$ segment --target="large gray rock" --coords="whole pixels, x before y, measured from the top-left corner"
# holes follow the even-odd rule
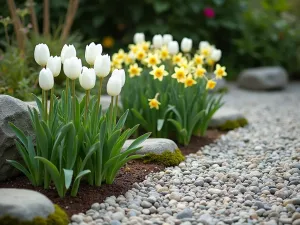
[[[169,139],[161,138],[149,138],[141,144],[142,148],[136,152],[136,154],[140,154],[142,155],[152,153],[157,154],[161,154],[166,151],[172,152],[173,153],[178,147],[175,142]],[[134,140],[127,140],[124,145],[122,149],[122,151],[126,150]]]
[[[32,221],[36,217],[47,218],[50,214],[54,213],[55,209],[53,203],[45,196],[37,192],[23,189],[4,188],[0,190],[0,217],[5,216],[9,216],[13,218],[19,219],[21,221]]]
[[[281,89],[285,88],[288,82],[288,75],[286,71],[281,67],[259,67],[261,68],[257,68],[247,69],[241,72],[238,79],[238,85],[243,88],[255,90],[264,90]]]
[[[20,156],[15,146],[14,139],[16,138],[15,133],[11,129],[8,123],[11,122],[24,131],[29,135],[33,135],[33,131],[31,126],[31,122],[28,111],[28,105],[20,100],[7,95],[0,95],[0,181],[2,181],[13,176],[14,176],[20,173],[5,161],[8,159],[21,160]]]
[[[246,119],[244,115],[239,111],[233,108],[229,107],[223,106],[214,114],[209,124],[209,127],[214,128],[221,128],[229,122],[234,122]],[[236,128],[237,127],[233,127],[232,129]]]

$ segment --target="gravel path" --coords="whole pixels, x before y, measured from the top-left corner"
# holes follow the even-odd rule
[[[232,131],[222,137],[215,143],[203,148],[196,154],[191,154],[178,167],[168,168],[164,171],[149,175],[143,183],[137,184],[123,196],[113,196],[106,199],[105,203],[95,203],[87,213],[72,216],[73,224],[110,224],[114,225],[125,224],[157,224],[166,225],[179,224],[183,225],[200,224],[208,225],[219,224],[263,224],[268,225],[285,224],[300,225],[300,88],[300,84],[292,84],[286,91],[270,92],[253,92],[243,91],[232,86],[229,93],[225,98],[227,104],[241,110],[249,120],[250,126]]]

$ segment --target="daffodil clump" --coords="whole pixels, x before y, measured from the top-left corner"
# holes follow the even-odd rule
[[[109,55],[102,55],[102,45],[92,43],[86,47],[85,58],[90,67],[82,67],[82,61],[76,55],[76,48],[72,45],[64,45],[60,56],[51,56],[48,46],[44,44],[37,45],[34,54],[35,61],[42,67],[38,79],[39,85],[42,90],[42,100],[35,96],[38,109],[29,109],[32,125],[35,132],[35,141],[11,123],[11,128],[17,135],[16,146],[23,160],[21,163],[13,160],[6,160],[13,166],[25,174],[34,186],[43,186],[47,190],[53,183],[59,196],[64,197],[69,190],[72,196],[76,196],[80,185],[81,179],[85,176],[90,185],[99,186],[103,183],[112,184],[120,168],[129,160],[141,158],[141,155],[134,155],[135,152],[141,148],[140,144],[149,137],[150,133],[144,134],[136,139],[125,151],[121,151],[126,140],[138,129],[136,123],[133,128],[125,130],[123,128],[128,114],[128,110],[123,113],[117,121],[118,107],[118,98],[125,83],[125,71],[121,69],[114,69],[107,83],[107,92],[111,97],[110,109],[106,112],[102,112],[101,99],[101,90],[103,79],[111,73],[111,61]],[[54,96],[54,80],[60,73],[62,68],[66,78],[66,89],[61,94],[61,98]],[[77,81],[86,94],[82,100],[77,98],[75,89]],[[98,96],[91,96],[90,92],[95,86],[97,82],[99,86]],[[131,69],[137,76],[141,71],[133,65]]]
[[[112,68],[125,69],[129,78],[125,84],[123,93],[121,97],[124,109],[131,109],[127,125],[132,125],[137,122],[141,123],[144,130],[151,131],[153,136],[158,137],[170,137],[175,133],[178,141],[184,144],[188,144],[191,136],[194,132],[199,132],[204,135],[209,121],[212,116],[221,106],[221,99],[208,91],[216,87],[217,80],[227,76],[226,67],[220,64],[221,55],[221,51],[206,41],[201,41],[197,50],[193,52],[192,45],[192,40],[184,37],[180,44],[180,49],[178,42],[173,39],[172,35],[169,34],[153,36],[152,42],[146,41],[143,33],[136,33],[134,37],[134,44],[130,44],[127,51],[121,49],[112,56]]]

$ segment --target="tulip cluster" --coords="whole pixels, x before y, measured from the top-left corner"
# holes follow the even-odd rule
[[[189,142],[190,136],[198,130],[203,136],[206,130],[208,122],[212,115],[221,105],[220,100],[208,93],[209,89],[214,89],[218,79],[221,79],[227,75],[226,67],[219,65],[222,54],[221,50],[212,45],[206,41],[201,41],[198,48],[194,51],[192,39],[186,37],[179,43],[169,34],[158,34],[153,36],[152,42],[146,41],[144,33],[136,33],[133,38],[134,44],[130,44],[126,53],[122,48],[112,56],[112,68],[122,68],[128,71],[129,77],[122,96],[122,103],[125,109],[128,108],[132,109],[132,114],[128,123],[133,120],[133,124],[138,121],[143,125],[144,123],[144,129],[151,131],[154,136],[161,137],[169,137],[173,127],[164,122],[169,121],[177,130],[177,138],[179,142],[186,144]],[[189,111],[184,111],[192,101],[196,106]],[[189,119],[194,121],[195,126],[189,125]],[[195,94],[199,98],[194,98]],[[203,112],[201,117],[199,112]]]
[[[114,69],[107,83],[107,92],[111,97],[111,103],[108,112],[103,112],[101,106],[101,91],[103,79],[108,76],[111,70],[111,61],[109,55],[102,55],[102,48],[100,44],[92,43],[86,47],[85,59],[89,67],[82,66],[82,61],[76,55],[76,48],[72,45],[64,45],[60,56],[50,56],[49,48],[44,44],[37,45],[34,54],[35,60],[42,68],[39,75],[39,84],[43,92],[42,100],[35,96],[38,109],[29,109],[33,128],[34,128],[36,145],[34,145],[31,137],[25,135],[25,133],[12,124],[11,125],[17,136],[16,145],[25,163],[21,164],[13,160],[8,160],[9,163],[24,173],[34,186],[44,185],[44,188],[49,188],[52,181],[60,197],[64,197],[70,188],[72,196],[76,196],[82,176],[87,176],[88,184],[99,186],[103,183],[111,184],[120,168],[130,160],[143,157],[134,153],[141,148],[140,144],[149,137],[149,132],[137,138],[125,151],[121,151],[125,142],[138,129],[138,125],[124,131],[123,127],[127,119],[128,111],[124,112],[117,121],[118,107],[118,98],[125,83],[125,71],[121,69]],[[60,74],[62,66],[66,79],[66,89],[62,92],[60,100],[54,94],[54,78]],[[76,96],[75,85],[78,78],[80,85],[86,92],[85,97],[80,101]],[[99,91],[98,96],[90,96],[90,90],[94,88],[96,84],[97,76],[99,81]],[[49,92],[51,89],[50,102],[50,108],[47,103]]]

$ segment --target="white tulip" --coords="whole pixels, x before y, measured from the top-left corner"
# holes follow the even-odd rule
[[[96,81],[96,77],[95,70],[91,68],[83,67],[82,70],[82,72],[79,77],[79,82],[82,87],[86,90],[90,90],[90,89],[94,88]]]
[[[54,78],[52,73],[50,69],[48,68],[44,68],[40,71],[39,76],[39,85],[43,90],[47,91],[53,88],[54,84]]]
[[[135,54],[131,51],[130,51],[128,55],[128,56],[131,60],[135,60],[136,58]]]
[[[170,34],[164,34],[163,37],[163,43],[166,45],[168,45],[169,42],[173,41],[173,36]]]
[[[109,80],[108,79],[107,88],[107,93],[111,96],[118,96],[120,94],[122,87],[122,80],[118,78],[115,76],[111,76]]]
[[[62,63],[64,63],[66,59],[73,57],[76,57],[76,50],[74,46],[75,45],[66,45],[66,43],[63,47],[63,48],[61,52],[61,59]]]
[[[199,44],[199,49],[201,50],[205,48],[209,48],[210,46],[209,42],[205,41],[201,41]]]
[[[43,67],[46,66],[48,60],[50,56],[50,52],[48,46],[45,44],[39,44],[35,46],[34,55],[35,60],[39,65]]]
[[[121,83],[122,87],[124,86],[126,78],[124,69],[115,69],[112,73],[112,77],[114,77],[120,80],[121,80]]]
[[[215,49],[215,47],[212,51],[210,58],[214,61],[217,62],[221,59],[222,53],[220,49]]]
[[[110,56],[106,55],[101,55],[97,56],[94,64],[94,68],[97,76],[100,77],[106,77],[109,73],[111,69],[111,65]]]
[[[186,37],[182,39],[181,46],[181,50],[184,52],[190,52],[192,48],[192,39],[186,38]]]
[[[179,51],[179,45],[177,41],[172,41],[168,43],[168,50],[171,55],[174,55],[178,53]]]
[[[145,37],[144,33],[136,33],[134,36],[133,40],[135,44],[139,44],[144,42],[145,41]]]
[[[101,44],[97,44],[97,46],[93,41],[91,44],[86,46],[85,54],[85,58],[88,64],[92,66],[94,65],[95,61],[97,56],[101,55],[102,51],[102,46]]]
[[[80,75],[82,70],[82,64],[81,59],[79,59],[76,57],[73,57],[66,59],[64,63],[63,68],[65,75],[72,80],[73,80],[77,79]]]
[[[48,67],[51,71],[54,77],[56,77],[60,74],[61,70],[61,57],[54,56],[56,57],[50,56],[47,62],[47,69]]]
[[[156,36],[155,34],[152,41],[154,48],[161,48],[163,44],[163,39],[162,35],[158,34]]]

